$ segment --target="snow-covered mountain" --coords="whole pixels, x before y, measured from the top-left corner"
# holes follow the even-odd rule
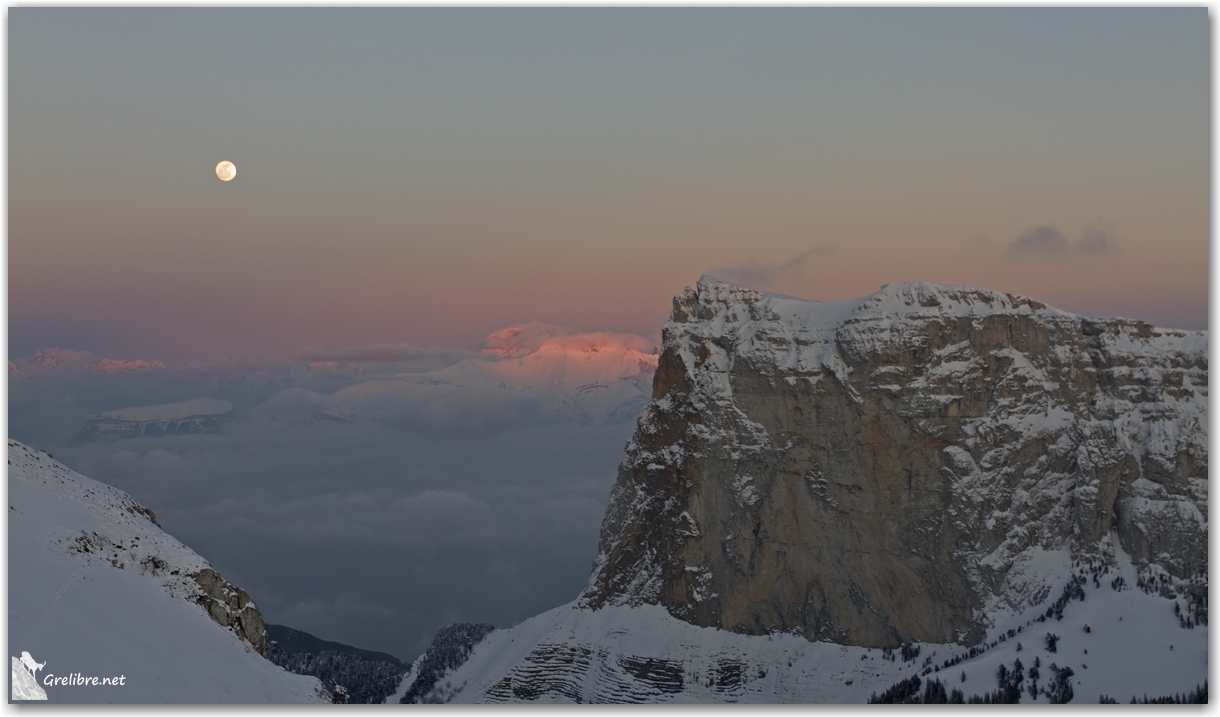
[[[153,514],[122,491],[70,471],[47,454],[10,440],[8,469],[9,525],[9,641],[14,685],[34,683],[50,702],[87,703],[281,703],[330,702],[331,696],[317,679],[288,673],[265,658],[266,635],[258,608],[246,592],[224,580],[204,559],[159,528]],[[37,669],[20,664],[24,652]]]
[[[73,440],[79,443],[90,440],[219,432],[222,423],[234,418],[233,406],[229,402],[210,398],[198,398],[192,400],[155,406],[133,407],[104,412],[88,419],[85,426]]]
[[[646,403],[657,362],[656,346],[635,335],[606,333],[574,334],[550,327],[531,325],[496,332],[489,337],[480,355],[434,371],[366,381],[325,395],[302,389],[287,389],[250,412],[252,418],[301,422],[347,422],[373,420],[419,428],[454,426],[468,428],[484,423],[510,424],[518,420],[590,423],[620,423],[633,420]]]
[[[1204,684],[1207,672],[1207,334],[1160,329],[1138,321],[1072,315],[1024,297],[982,290],[917,283],[892,284],[863,299],[824,303],[771,295],[706,276],[674,299],[650,401],[624,456],[605,517],[599,552],[588,587],[574,603],[490,636],[474,648],[468,661],[436,683],[430,698],[460,701],[862,701],[906,677],[946,677],[967,696],[1002,691],[1025,701],[1062,699],[1071,686],[1082,700],[1187,692]],[[996,681],[1000,663],[1010,673],[1021,658],[1022,683]],[[1038,678],[1025,670],[1038,661]]]

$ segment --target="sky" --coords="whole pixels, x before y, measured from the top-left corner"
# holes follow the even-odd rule
[[[91,351],[114,358],[180,361],[393,343],[470,348],[490,333],[521,320],[658,337],[673,295],[707,271],[808,299],[866,296],[884,283],[916,279],[1024,293],[1068,311],[1130,316],[1177,328],[1204,328],[1207,320],[1208,142],[1208,29],[1206,8],[1108,9],[424,9],[127,9],[13,8],[9,16],[9,354],[23,357],[48,347]],[[234,182],[219,182],[212,169],[224,158],[238,166]]]
[[[411,398],[385,415],[342,424],[267,413],[304,391],[324,397],[404,373],[439,372],[477,358],[509,327],[641,347],[658,342],[674,296],[706,272],[761,289],[822,301],[866,296],[890,281],[921,280],[1023,293],[1067,311],[1126,316],[1173,328],[1206,329],[1209,316],[1209,30],[1207,8],[1033,9],[634,8],[90,9],[14,7],[8,13],[8,433],[154,508],[163,525],[254,596],[269,621],[410,660],[439,628],[459,619],[507,626],[573,599],[588,579],[603,511],[632,421],[581,421],[539,408],[555,396],[527,391],[510,403],[479,389],[444,402]],[[215,435],[74,442],[92,414],[206,397],[230,401],[242,418]],[[221,183],[213,170],[222,159],[236,164],[236,179]]]

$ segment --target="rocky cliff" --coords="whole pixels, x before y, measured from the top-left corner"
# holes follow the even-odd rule
[[[196,600],[208,613],[211,618],[220,625],[229,629],[252,646],[260,655],[267,656],[267,634],[261,613],[247,592],[226,580],[210,567],[206,567],[188,575],[199,587],[200,592],[196,595]]]
[[[892,284],[863,299],[825,303],[772,295],[706,277],[674,298],[650,401],[624,456],[605,518],[595,568],[579,606],[659,604],[681,621],[748,634],[795,633],[816,641],[887,648],[912,639],[932,643],[978,643],[998,613],[1015,613],[1048,600],[1069,572],[1083,565],[1101,572],[1114,563],[1115,545],[1132,558],[1143,581],[1167,597],[1207,588],[1207,334],[1160,329],[1139,321],[1072,315],[1018,295],[921,283]]]

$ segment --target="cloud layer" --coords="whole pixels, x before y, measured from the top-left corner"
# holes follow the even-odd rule
[[[166,529],[205,556],[229,579],[252,592],[268,620],[408,659],[421,652],[437,629],[458,619],[507,626],[571,599],[587,581],[609,489],[655,361],[654,346],[640,337],[612,333],[582,334],[539,325],[523,325],[490,336],[483,351],[436,354],[407,347],[302,354],[289,359],[114,373],[87,371],[95,358],[57,351],[58,361],[17,360],[18,378],[11,373],[10,429],[13,436],[54,453],[74,469],[123,489],[156,511]],[[229,401],[240,414],[218,433],[71,443],[86,417],[119,408],[154,405],[202,397]],[[615,400],[635,395],[630,414],[609,419],[592,404],[599,391]],[[399,368],[452,360],[442,369],[403,375]]]

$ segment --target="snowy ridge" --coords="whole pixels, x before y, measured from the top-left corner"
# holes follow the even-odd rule
[[[27,650],[46,665],[38,680],[50,675],[126,676],[122,686],[45,686],[50,701],[86,703],[301,702],[330,701],[317,679],[288,674],[261,656],[243,634],[241,621],[258,612],[251,600],[238,604],[236,589],[219,578],[206,560],[158,527],[151,512],[122,491],[70,471],[47,454],[9,440],[9,641],[13,656]],[[217,618],[232,621],[233,629],[222,627]]]
[[[996,691],[998,667],[1019,660],[1028,668],[1040,661],[1037,695],[1028,693],[1033,680],[1026,681],[1019,701],[1048,704],[1052,698],[1040,690],[1051,680],[1050,664],[1073,669],[1074,702],[1095,703],[1104,694],[1126,702],[1131,696],[1156,696],[1189,691],[1207,681],[1207,626],[1184,629],[1175,615],[1172,601],[1131,588],[1139,573],[1126,555],[1119,555],[1115,567],[1095,581],[1087,571],[1080,573],[1080,596],[1067,601],[1060,619],[1045,616],[1064,586],[1042,605],[1002,620],[974,650],[958,644],[909,643],[912,660],[903,659],[901,652],[812,641],[791,634],[752,636],[692,626],[654,605],[608,607],[594,611],[572,603],[532,618],[509,630],[496,630],[475,647],[468,661],[438,681],[433,696],[454,702],[673,703],[862,703],[904,678],[938,679],[970,696]],[[1057,637],[1054,653],[1047,648],[1047,634]]]
[[[688,288],[675,299],[675,311],[666,328],[682,323],[681,333],[725,339],[732,343],[737,358],[763,352],[776,366],[817,371],[818,366],[832,369],[845,358],[837,353],[834,345],[842,332],[860,353],[899,341],[919,341],[918,332],[929,319],[976,318],[1003,315],[1036,317],[1047,322],[1083,325],[1085,332],[1100,334],[1106,350],[1160,359],[1168,353],[1207,358],[1207,332],[1158,328],[1137,320],[1071,314],[1027,297],[978,288],[938,285],[925,282],[886,283],[877,293],[857,299],[821,302],[760,291],[704,274],[694,289]],[[692,303],[698,308],[693,313],[684,307]]]

